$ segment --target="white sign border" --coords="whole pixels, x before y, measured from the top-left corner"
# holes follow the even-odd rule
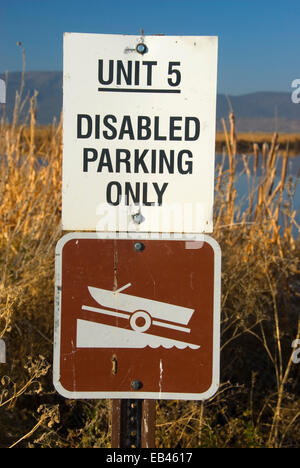
[[[53,345],[54,349],[53,360],[53,384],[58,393],[66,398],[75,399],[153,399],[158,400],[162,399],[171,400],[203,400],[211,398],[217,391],[219,387],[220,373],[220,311],[221,289],[221,250],[219,245],[216,240],[205,234],[184,234],[150,233],[121,233],[109,232],[105,233],[85,232],[73,232],[65,235],[59,240],[56,246],[55,267],[55,301],[54,324],[54,340]],[[214,253],[214,287],[213,336],[213,362],[212,383],[209,389],[202,393],[181,393],[159,392],[113,392],[109,391],[101,392],[72,392],[65,389],[60,382],[60,348],[61,326],[61,301],[62,279],[62,251],[67,242],[74,239],[101,239],[164,240],[173,240],[205,242],[209,244],[213,249]]]

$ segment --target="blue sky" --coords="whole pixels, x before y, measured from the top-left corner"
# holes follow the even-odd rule
[[[148,0],[142,1],[126,0],[1,0],[0,5],[0,72],[20,70],[22,66],[21,49],[15,44],[21,40],[26,53],[26,70],[62,70],[62,48],[63,32],[69,32],[139,34],[140,28],[144,29],[145,34],[188,35],[218,35],[219,42],[218,91],[227,94],[239,94],[257,91],[291,91],[291,82],[300,76],[300,2],[295,0],[278,1],[274,0]]]

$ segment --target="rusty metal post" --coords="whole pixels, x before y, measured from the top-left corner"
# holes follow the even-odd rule
[[[143,400],[142,422],[141,433],[141,448],[155,448],[155,437],[156,415],[156,401],[147,399],[148,400]]]
[[[120,444],[121,422],[121,400],[117,399],[115,400],[111,400],[111,444],[112,448],[120,448]]]
[[[112,427],[111,442],[112,448],[155,448],[155,400],[124,399],[122,400],[112,400]]]

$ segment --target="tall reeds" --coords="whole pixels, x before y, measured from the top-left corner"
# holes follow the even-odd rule
[[[0,338],[5,339],[7,351],[7,364],[1,365],[0,372],[0,421],[2,440],[6,440],[6,416],[13,411],[22,397],[42,393],[42,382],[50,368],[52,335],[53,255],[53,247],[60,234],[61,176],[61,125],[55,125],[46,129],[38,128],[36,124],[36,93],[28,99],[29,111],[24,122],[20,122],[20,113],[24,107],[20,92],[17,96],[13,120],[11,124],[1,121],[0,128],[0,218],[1,222],[0,243],[0,260],[1,264],[0,285]],[[19,412],[15,409],[16,416],[13,431],[15,441],[7,441],[6,447],[18,440],[27,440],[26,431],[21,422],[24,417],[24,409]],[[35,422],[35,418],[47,425],[55,413],[54,407],[46,407],[37,412],[38,407],[29,418],[37,429],[43,424]]]
[[[294,336],[298,338],[300,330],[300,317],[294,302],[299,294],[297,286],[299,279],[299,225],[296,219],[296,213],[287,195],[295,192],[296,178],[289,175],[287,171],[289,158],[288,145],[282,155],[279,154],[278,133],[274,133],[270,149],[265,142],[260,149],[258,144],[254,143],[252,155],[238,155],[236,150],[238,143],[235,131],[234,120],[231,112],[229,119],[231,131],[227,131],[224,119],[223,123],[228,159],[228,175],[224,167],[224,157],[219,168],[216,189],[216,217],[215,232],[223,248],[223,339],[228,336],[227,340],[223,342],[223,349],[244,337],[250,336],[255,338],[267,360],[268,375],[274,377],[274,392],[266,398],[255,420],[251,418],[255,428],[259,427],[266,412],[270,411],[268,435],[263,443],[269,447],[279,447],[284,445],[288,430],[282,430],[286,425],[283,415],[289,397],[296,402],[289,431],[300,415],[299,394],[288,395],[288,387],[296,389],[297,371],[293,365],[290,344]],[[239,207],[236,197],[235,184],[239,176],[236,170],[238,156],[242,162],[248,182],[248,192],[243,210]],[[250,368],[256,369],[256,363],[247,362]],[[256,382],[260,379],[267,385],[263,377],[256,374]],[[243,294],[242,302],[237,295]]]
[[[284,156],[279,156],[278,133],[274,134],[271,144],[255,142],[252,155],[238,154],[239,140],[232,111],[228,123],[223,120],[225,146],[222,157],[216,168],[214,237],[219,241],[222,251],[222,308],[221,383],[218,393],[210,400],[202,402],[157,401],[157,447],[299,447],[298,433],[300,428],[299,368],[292,361],[291,342],[300,337],[299,310],[299,229],[295,211],[289,203],[293,195],[294,181],[288,173],[289,147],[285,148]],[[1,265],[0,290],[0,335],[7,343],[8,363],[0,366],[0,446],[39,447],[108,447],[110,443],[109,426],[109,404],[105,401],[64,401],[53,390],[51,374],[53,324],[54,248],[60,236],[62,131],[61,123],[42,128],[36,124],[36,94],[28,98],[29,110],[25,120],[21,121],[19,111],[25,108],[19,99],[12,124],[0,123],[0,184],[1,206],[0,257]],[[236,186],[239,177],[238,168],[242,164],[248,183],[245,206],[241,207]]]

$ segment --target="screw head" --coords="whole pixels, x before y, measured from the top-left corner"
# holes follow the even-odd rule
[[[139,242],[137,242],[134,244],[134,248],[136,251],[140,251],[144,250],[145,247],[143,243]]]
[[[144,218],[141,213],[137,213],[132,216],[133,220],[136,224],[141,224],[144,220]]]
[[[137,390],[141,389],[143,385],[141,381],[137,380],[133,380],[131,383],[131,387],[133,390]]]
[[[142,42],[140,43],[136,46],[136,51],[142,55],[146,53],[148,50],[147,46]]]

